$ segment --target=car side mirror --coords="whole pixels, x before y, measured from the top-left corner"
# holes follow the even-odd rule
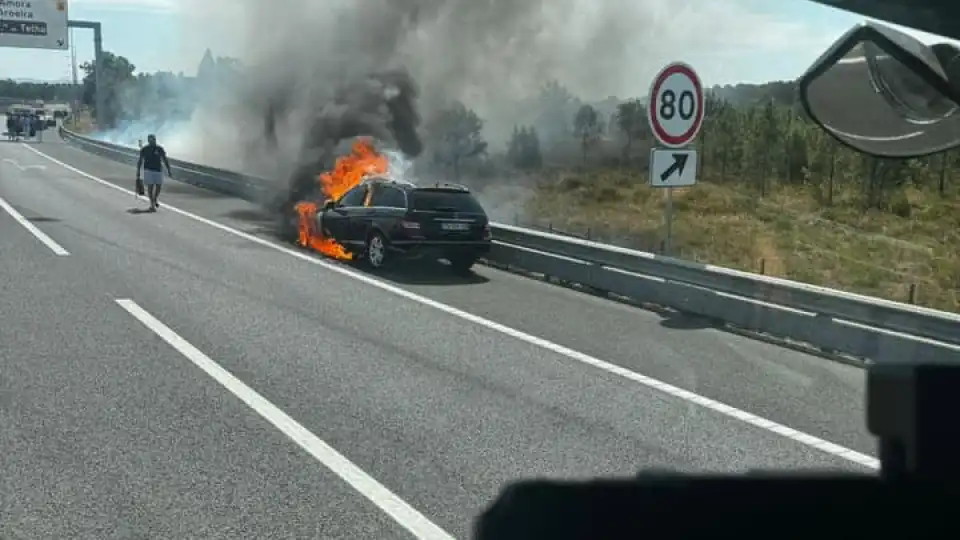
[[[798,81],[801,103],[813,121],[837,140],[856,151],[883,158],[916,158],[960,147],[960,50],[949,44],[928,46],[911,36],[879,23],[863,23],[854,27],[832,45]]]
[[[330,200],[329,200],[325,202],[324,206],[324,210],[333,210],[337,205],[336,201]]]

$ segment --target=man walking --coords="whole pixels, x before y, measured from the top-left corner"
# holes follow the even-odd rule
[[[167,156],[163,147],[156,144],[156,136],[150,133],[146,145],[141,148],[137,168],[137,180],[140,181],[142,168],[143,172],[143,182],[147,189],[147,193],[150,201],[149,212],[156,212],[159,205],[158,200],[163,181],[163,165],[167,169],[167,176],[173,177]]]

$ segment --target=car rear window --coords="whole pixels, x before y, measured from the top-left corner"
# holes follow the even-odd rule
[[[433,191],[419,190],[413,192],[410,197],[412,209],[419,211],[449,211],[467,213],[485,213],[482,207],[472,194],[463,192],[439,191]]]

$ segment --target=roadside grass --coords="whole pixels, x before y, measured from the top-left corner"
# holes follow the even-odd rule
[[[692,188],[674,190],[674,215],[671,256],[743,270],[960,313],[960,203],[952,192],[947,197],[911,188],[904,192],[912,213],[908,218],[885,212],[863,210],[857,190],[841,187],[835,189],[833,205],[824,206],[815,187],[773,185],[762,198],[755,188],[714,182],[707,180]],[[638,172],[612,169],[600,171],[555,170],[544,173],[526,211],[535,222],[525,224],[555,229],[641,250],[659,252],[664,234],[665,191],[648,187]]]
[[[93,132],[97,129],[95,123],[90,111],[86,109],[80,109],[64,122],[64,126],[71,131],[80,134],[88,134]]]

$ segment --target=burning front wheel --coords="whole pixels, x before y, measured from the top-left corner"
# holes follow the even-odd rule
[[[378,232],[374,232],[368,237],[365,248],[363,260],[371,269],[380,269],[384,267],[388,259],[388,253],[387,242],[384,236]]]

